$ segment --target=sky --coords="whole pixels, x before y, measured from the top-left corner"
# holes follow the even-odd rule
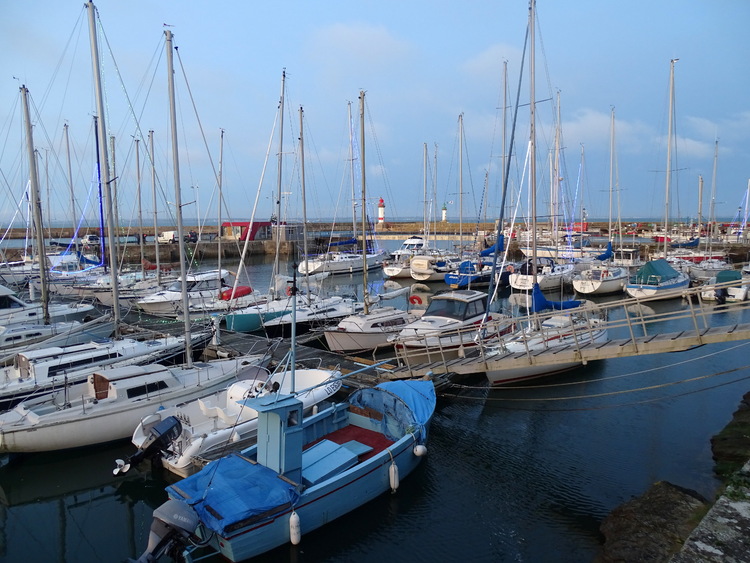
[[[385,201],[386,222],[434,216],[444,205],[452,221],[495,220],[501,213],[503,153],[514,136],[504,217],[530,215],[526,164],[529,135],[530,68],[520,66],[528,20],[527,0],[480,1],[232,1],[100,0],[96,5],[108,135],[114,137],[115,189],[120,223],[137,221],[138,180],[134,139],[140,139],[141,215],[151,225],[155,208],[159,218],[175,212],[175,195],[164,30],[174,33],[177,137],[183,217],[218,219],[218,167],[222,167],[222,220],[268,220],[275,208],[281,159],[281,218],[352,220],[352,198],[361,209],[359,92],[365,91],[364,150],[367,208],[372,217],[379,197]],[[560,205],[578,221],[583,207],[590,218],[607,220],[610,213],[625,220],[664,218],[670,99],[670,61],[674,58],[674,121],[669,190],[670,221],[711,215],[728,221],[745,214],[750,166],[750,51],[746,33],[750,4],[745,0],[632,0],[628,2],[538,0],[535,51],[535,85],[537,144],[537,216],[549,216],[551,176],[560,178]],[[0,1],[0,221],[16,223],[26,212],[22,201],[28,175],[19,86],[29,88],[35,147],[39,153],[41,198],[49,221],[71,220],[74,205],[84,221],[95,221],[93,117],[96,113],[86,7],[81,0]],[[151,165],[145,152],[149,130],[154,130],[156,190],[151,188]],[[285,75],[283,137],[280,150],[278,111],[282,71]],[[299,149],[301,106],[303,110],[304,183]],[[73,205],[67,170],[68,153],[72,163]],[[62,127],[67,123],[71,149],[66,150]],[[549,172],[557,154],[559,173]],[[518,118],[512,128],[518,91]],[[352,174],[350,153],[357,154]],[[704,187],[699,204],[699,177]]]

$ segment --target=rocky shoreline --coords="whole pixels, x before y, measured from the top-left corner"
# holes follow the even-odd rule
[[[742,399],[729,424],[711,440],[715,472],[723,484],[713,503],[696,492],[667,482],[657,482],[642,495],[627,502],[613,510],[602,522],[600,529],[605,540],[595,563],[606,563],[639,561],[685,563],[699,561],[750,562],[750,460],[750,391]]]

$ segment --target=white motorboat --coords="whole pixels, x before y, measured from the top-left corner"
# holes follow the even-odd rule
[[[0,369],[0,409],[5,410],[26,399],[40,397],[65,387],[69,401],[83,393],[83,383],[89,374],[101,369],[111,369],[128,365],[141,365],[169,360],[185,353],[185,337],[168,336],[145,340],[129,338],[92,340],[86,343],[67,346],[53,346],[17,353],[11,366]],[[194,350],[206,344],[211,338],[211,331],[191,333],[191,340]]]
[[[145,416],[158,410],[208,395],[241,377],[242,369],[252,369],[265,361],[266,356],[258,354],[209,362],[195,362],[192,367],[169,367],[157,364],[121,367],[109,370],[98,370],[88,376],[83,392],[76,400],[68,401],[64,387],[42,399],[31,399],[0,415],[0,452],[41,452],[88,446],[129,438],[133,429]]]
[[[215,310],[218,302],[233,299],[237,307],[253,304],[251,299],[252,291],[248,286],[234,293],[233,288],[227,281],[230,275],[229,271],[223,269],[191,273],[185,276],[189,307],[193,310],[205,313]],[[182,278],[180,277],[165,289],[147,296],[137,302],[137,306],[145,312],[151,315],[176,317],[183,313],[182,308]],[[247,300],[247,302],[237,302],[241,300]],[[222,306],[220,310],[226,310]]]
[[[257,434],[258,412],[243,403],[247,399],[279,393],[286,395],[292,393],[292,385],[301,390],[295,395],[303,404],[303,414],[309,415],[315,405],[331,398],[341,387],[341,372],[336,370],[312,369],[295,369],[293,382],[289,370],[283,370],[270,374],[262,367],[247,377],[211,395],[156,412],[145,417],[133,432],[132,442],[139,450],[118,468],[124,471],[144,458],[159,459],[164,468],[180,476],[185,477],[201,469],[209,459],[243,449],[255,443]]]
[[[389,347],[393,345],[389,340],[401,331],[404,327],[417,320],[420,316],[391,306],[374,308],[367,313],[363,312],[348,316],[339,321],[335,327],[323,329],[327,347],[332,351],[342,353],[349,353],[376,350],[382,347]]]
[[[368,252],[363,256],[361,252],[328,252],[302,261],[298,267],[299,274],[308,275],[321,273],[338,274],[346,274],[362,272],[365,268],[370,269],[380,267],[385,257],[385,254],[383,250],[375,252]]]
[[[393,344],[401,361],[412,362],[454,359],[477,347],[480,342],[492,340],[510,332],[515,324],[510,316],[494,312],[486,312],[487,293],[475,290],[454,290],[435,294],[421,318],[407,325],[396,335],[389,340]]]
[[[44,309],[42,303],[24,301],[18,297],[17,293],[5,286],[0,285],[0,326],[6,326],[20,324],[36,324],[44,321]],[[93,316],[97,314],[95,307],[89,304],[75,303],[49,303],[48,308],[50,322],[62,322],[79,321],[88,316]]]
[[[743,276],[741,271],[737,270],[721,270],[714,276],[710,278],[705,282],[704,287],[700,294],[700,298],[704,301],[714,301],[720,304],[731,302],[745,301],[748,297],[748,291],[750,288],[750,278]]]
[[[296,308],[296,321],[294,312],[286,313],[264,322],[263,328],[269,337],[291,337],[291,328],[293,322],[296,326],[296,334],[300,335],[312,329],[329,324],[333,321],[338,321],[343,318],[363,311],[364,303],[351,298],[334,295],[329,297],[319,298]]]

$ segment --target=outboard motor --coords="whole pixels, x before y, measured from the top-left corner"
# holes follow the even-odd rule
[[[728,292],[727,288],[718,288],[716,289],[715,290],[715,294],[716,300],[718,305],[724,305],[728,296]]]
[[[182,432],[182,426],[180,421],[174,416],[169,416],[152,427],[149,431],[148,437],[140,447],[136,453],[125,460],[116,459],[116,467],[113,471],[114,475],[127,472],[132,465],[137,465],[144,459],[148,457],[152,457],[167,449],[169,444],[174,440],[179,437]]]
[[[147,563],[157,561],[164,555],[174,550],[179,550],[190,541],[199,539],[194,535],[200,520],[194,510],[184,503],[176,500],[169,500],[153,511],[153,518],[149,533],[148,545],[145,552],[136,560],[130,560],[136,563]]]

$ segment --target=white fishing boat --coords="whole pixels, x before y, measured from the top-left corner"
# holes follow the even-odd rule
[[[445,275],[455,270],[459,267],[461,260],[459,256],[453,254],[435,253],[415,256],[410,260],[410,274],[412,278],[420,282],[441,282],[445,280]]]
[[[0,452],[33,452],[52,451],[94,445],[132,437],[132,431],[145,416],[158,410],[208,395],[242,377],[242,369],[251,369],[267,360],[265,355],[257,354],[209,362],[196,362],[190,367],[171,367],[155,364],[98,370],[88,376],[77,399],[71,401],[64,386],[40,399],[31,399],[0,415]]]
[[[22,401],[32,398],[36,399],[64,388],[69,400],[77,398],[83,390],[83,383],[89,375],[95,371],[131,365],[140,365],[165,361],[183,355],[185,351],[185,338],[180,335],[139,340],[130,338],[92,340],[86,343],[66,346],[54,346],[16,353],[11,366],[0,368],[0,409],[7,410]],[[191,333],[193,348],[198,350],[211,339],[211,330]]]
[[[287,395],[293,392],[292,386],[301,390],[295,395],[303,403],[303,415],[308,416],[315,406],[330,398],[341,388],[341,372],[336,370],[312,369],[295,369],[293,380],[290,370],[280,369],[271,375],[262,367],[228,387],[208,396],[173,407],[160,410],[145,417],[135,429],[132,440],[138,451],[126,461],[118,463],[118,472],[124,472],[146,458],[160,460],[162,466],[173,473],[185,477],[198,471],[212,458],[220,457],[247,447],[255,443],[257,435],[258,412],[244,404],[246,399],[278,394]]]

